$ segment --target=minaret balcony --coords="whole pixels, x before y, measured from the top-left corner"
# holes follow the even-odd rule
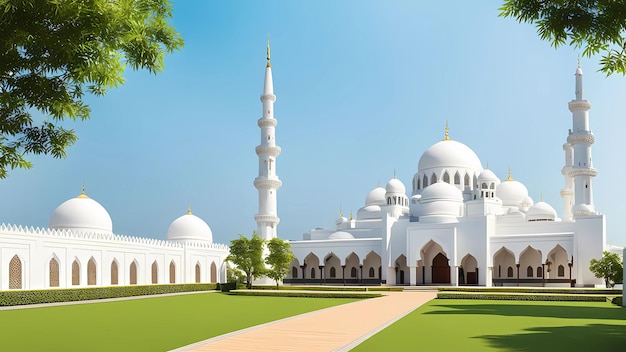
[[[259,177],[255,178],[254,183],[255,188],[260,189],[272,189],[276,190],[282,186],[282,182],[281,180],[277,178],[272,178]]]
[[[577,167],[567,170],[567,176],[571,177],[582,176],[590,176],[594,177],[598,174],[597,169],[593,168],[575,168]]]
[[[279,217],[278,217],[274,215],[256,214],[255,217],[255,221],[258,223],[265,223],[269,224],[273,227],[279,223],[280,221]]]
[[[268,101],[275,102],[276,100],[276,96],[272,94],[265,94],[267,95],[262,95],[260,96],[260,100],[263,102]]]
[[[573,190],[568,188],[563,188],[565,189],[561,189],[560,193],[561,197],[572,197],[574,196],[574,192]]]
[[[595,138],[591,131],[581,131],[569,135],[567,138],[567,142],[571,144],[579,144],[581,143],[592,144],[595,142]]]
[[[277,124],[277,120],[273,118],[261,118],[257,121],[258,127],[262,128],[265,127],[275,127]]]
[[[277,146],[258,146],[255,148],[257,156],[266,156],[277,157],[281,152],[281,148]]]
[[[590,110],[591,106],[591,103],[585,100],[573,100],[568,103],[568,105],[570,112],[582,111],[586,111]]]

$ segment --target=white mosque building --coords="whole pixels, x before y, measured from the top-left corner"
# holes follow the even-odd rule
[[[211,230],[205,222],[190,211],[173,221],[169,227],[166,241],[113,234],[112,219],[104,207],[86,195],[83,187],[82,193],[58,206],[51,215],[47,229],[0,224],[0,290],[11,289],[37,289],[146,284],[223,282],[225,278],[225,259],[228,254],[228,246],[213,243]]]
[[[591,149],[594,139],[589,123],[590,104],[583,96],[583,73],[579,65],[575,74],[575,99],[568,103],[573,123],[563,147],[566,162],[561,171],[566,183],[560,193],[563,200],[563,213],[560,219],[552,206],[543,201],[534,202],[524,185],[509,174],[502,182],[493,171],[483,167],[479,158],[468,146],[449,137],[447,125],[444,138],[427,149],[420,158],[418,168],[411,182],[410,197],[404,184],[394,176],[384,187],[378,186],[367,194],[364,205],[353,218],[339,217],[332,228],[316,228],[304,234],[302,240],[289,242],[296,257],[285,283],[304,284],[469,285],[496,286],[601,286],[604,282],[588,270],[591,258],[601,258],[603,250],[612,249],[606,243],[605,216],[596,211],[593,199],[593,178],[598,173],[592,163]],[[264,96],[273,96],[270,68],[268,64]],[[267,206],[265,199],[260,197],[260,208]]]

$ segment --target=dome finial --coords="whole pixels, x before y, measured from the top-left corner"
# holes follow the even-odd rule
[[[449,136],[449,132],[448,121],[446,120],[445,132],[445,136],[444,141],[450,140]]]
[[[396,169],[394,168],[393,178],[396,179],[397,179],[396,174]]]
[[[271,67],[270,58],[270,35],[268,32],[267,47],[267,67]]]
[[[86,195],[85,190],[85,185],[83,181],[82,186],[81,194],[76,198],[90,198]]]
[[[578,62],[577,67],[580,68],[581,67],[580,62],[580,53],[578,56]]]
[[[540,201],[543,202],[543,199],[542,192],[540,192]]]
[[[339,218],[343,217],[342,207],[340,203],[340,205]]]
[[[511,181],[515,180],[511,177],[511,170],[509,166],[508,171],[508,176],[506,180],[504,181]]]
[[[188,206],[187,215],[192,215],[192,213],[190,209],[190,203],[188,203]]]
[[[353,219],[353,215],[351,211],[350,214],[349,220],[352,221]]]
[[[486,161],[486,165],[485,169],[488,170],[489,170],[489,166],[488,161]]]

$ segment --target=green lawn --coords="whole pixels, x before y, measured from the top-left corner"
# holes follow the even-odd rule
[[[453,351],[624,351],[626,347],[626,309],[607,303],[577,302],[531,302],[509,301],[453,300],[433,300],[369,339],[357,347],[354,351],[391,351],[428,350]]]
[[[306,312],[355,301],[351,299],[259,297],[231,296],[219,293],[196,294],[102,303],[4,311],[0,311],[0,350],[5,351],[165,351],[233,331]]]

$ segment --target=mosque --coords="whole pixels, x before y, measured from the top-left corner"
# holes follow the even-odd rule
[[[563,213],[560,219],[552,206],[542,201],[534,202],[523,184],[512,177],[511,172],[503,182],[489,168],[483,168],[480,159],[468,146],[449,137],[447,126],[444,138],[431,146],[422,155],[408,195],[404,183],[395,177],[383,187],[378,186],[367,194],[364,205],[355,218],[339,216],[333,228],[316,228],[304,234],[302,240],[289,241],[296,258],[291,265],[291,273],[283,280],[287,284],[340,284],[531,286],[592,286],[604,284],[588,270],[590,258],[601,258],[603,250],[612,249],[606,243],[605,216],[596,211],[593,200],[592,181],[597,172],[592,163],[591,148],[595,138],[589,126],[590,103],[583,97],[583,73],[579,65],[575,74],[575,99],[568,103],[574,121],[563,147],[566,162],[561,171],[565,181],[560,193],[563,199]],[[227,245],[213,243],[211,228],[189,210],[171,223],[167,232],[167,241],[114,234],[110,214],[98,202],[87,196],[83,187],[82,193],[58,206],[51,216],[47,229],[1,224],[0,229],[0,290],[171,283],[220,282],[226,278]],[[263,113],[257,123],[261,133],[260,145],[256,147],[259,172],[253,183],[258,192],[257,233],[266,240],[277,237],[278,216],[276,194],[282,183],[276,172],[276,162],[281,150],[276,141],[275,100],[268,42],[264,87],[261,97]]]

